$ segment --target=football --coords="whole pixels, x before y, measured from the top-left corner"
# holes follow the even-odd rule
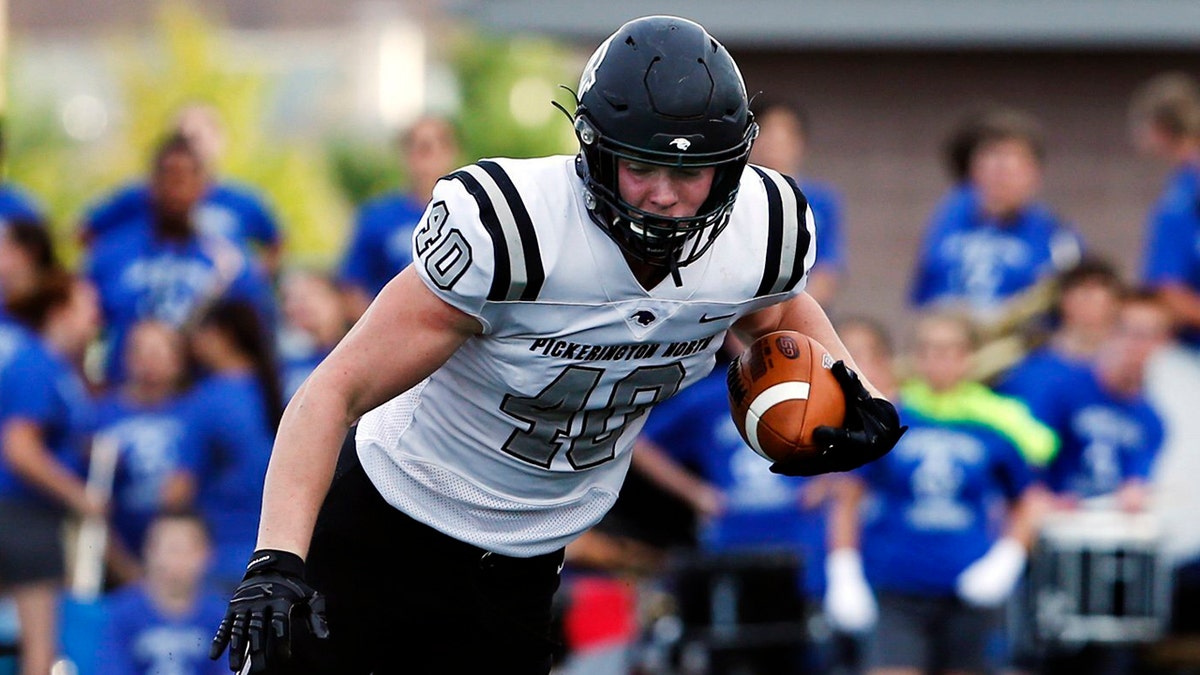
[[[782,461],[813,452],[812,433],[817,426],[841,426],[845,416],[845,397],[830,369],[835,361],[823,346],[808,336],[794,331],[776,331],[760,337],[730,364],[727,379],[731,414],[741,436],[756,453],[771,461]]]

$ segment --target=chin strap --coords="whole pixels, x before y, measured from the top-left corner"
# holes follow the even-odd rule
[[[668,269],[676,287],[682,287],[682,281],[677,262],[677,260],[674,256],[668,257]]]

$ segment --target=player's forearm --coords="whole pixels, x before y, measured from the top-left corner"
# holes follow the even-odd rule
[[[856,372],[871,396],[884,399],[888,398],[866,378],[841,340],[828,317],[820,305],[808,293],[803,293],[784,305],[777,330],[782,329],[797,331],[809,336],[824,346],[835,360],[843,360],[850,369]]]
[[[259,528],[257,548],[292,551],[301,557],[306,557],[318,511],[331,483],[338,455],[351,421],[346,416],[345,398],[336,391],[312,385],[311,380],[299,389],[284,412],[265,479],[262,514]]]

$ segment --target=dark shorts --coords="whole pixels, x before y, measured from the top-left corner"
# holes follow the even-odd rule
[[[10,587],[50,581],[61,582],[64,576],[64,552],[61,529],[63,512],[48,505],[0,499],[0,587]]]
[[[876,668],[918,668],[930,673],[940,670],[979,672],[987,670],[987,645],[999,623],[1000,615],[997,610],[980,609],[967,606],[955,597],[935,597],[904,595],[884,592],[879,595],[879,620],[869,651],[869,665]]]
[[[563,551],[530,558],[514,558],[491,553],[454,539],[416,521],[386,503],[365,474],[352,449],[343,453],[341,466],[320,513],[308,559],[308,579],[315,588],[327,595],[330,640],[304,661],[313,673],[389,675],[393,673],[549,673],[554,643],[550,637],[551,603],[559,582]]]

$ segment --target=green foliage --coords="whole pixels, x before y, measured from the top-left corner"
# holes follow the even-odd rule
[[[447,53],[440,55],[450,61],[456,76],[461,107],[454,120],[460,131],[463,160],[470,161],[489,156],[527,157],[574,152],[576,142],[569,121],[550,104],[557,99],[571,111],[575,102],[558,85],[577,81],[582,60],[561,45],[546,39],[521,36],[488,36],[465,27],[450,36],[443,35],[443,46],[449,44]],[[405,185],[404,168],[399,166],[392,138],[372,139],[346,135],[328,143],[327,154],[337,184],[344,198],[356,204],[380,192]]]
[[[218,168],[220,175],[255,186],[267,196],[285,230],[288,256],[315,265],[328,264],[338,255],[350,221],[350,206],[404,182],[391,140],[342,134],[329,140],[282,138],[264,126],[275,83],[244,53],[236,54],[222,41],[218,23],[184,0],[164,0],[149,34],[116,33],[103,42],[104,65],[112,72],[123,99],[112,117],[116,126],[99,141],[76,141],[65,134],[54,104],[14,93],[8,121],[10,178],[36,194],[47,207],[68,261],[79,257],[72,234],[84,209],[116,186],[145,176],[148,159],[182,106],[203,102],[215,108],[225,125],[226,145]],[[562,46],[543,38],[490,36],[463,29],[437,42],[455,71],[461,108],[455,120],[461,130],[464,161],[486,156],[523,157],[573,152],[575,143],[568,120],[550,105],[555,98],[572,110],[570,95],[557,86],[576,82],[582,59]]]
[[[398,161],[398,152],[393,143],[372,143],[349,136],[341,136],[329,141],[326,150],[334,179],[344,198],[352,204],[359,204],[376,195],[406,184],[406,178]]]
[[[550,104],[557,99],[571,111],[574,106],[569,94],[558,87],[563,84],[573,85],[578,79],[581,62],[561,45],[543,38],[525,37],[501,38],[465,32],[454,51],[453,62],[460,81],[462,100],[462,111],[458,121],[462,131],[464,148],[470,157],[493,156],[525,157],[574,152],[575,142],[569,121]]]
[[[274,138],[262,125],[265,107],[271,92],[271,81],[243,58],[235,62],[227,46],[219,38],[218,27],[192,6],[176,0],[161,4],[155,29],[147,42],[130,33],[110,38],[105,51],[124,97],[119,126],[104,142],[87,144],[72,142],[55,124],[56,118],[41,105],[13,96],[11,177],[44,199],[62,235],[72,229],[86,205],[120,184],[145,175],[149,156],[168,130],[178,109],[190,103],[206,103],[217,110],[225,127],[226,143],[218,173],[254,186],[266,195],[285,231],[289,255],[319,263],[330,262],[339,250],[348,218],[347,208],[333,187],[322,148],[316,143]]]

